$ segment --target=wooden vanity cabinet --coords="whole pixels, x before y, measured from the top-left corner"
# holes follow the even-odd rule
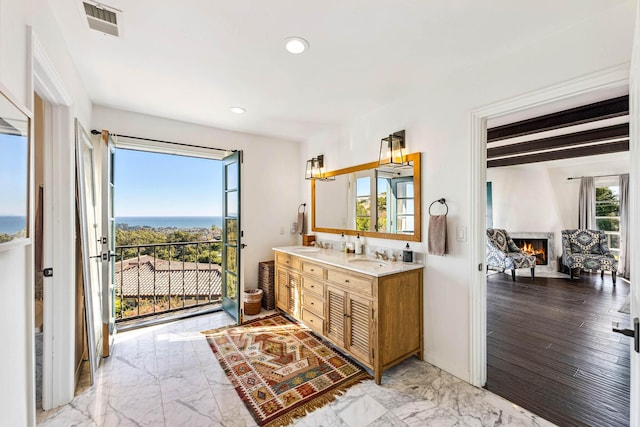
[[[378,277],[366,275],[347,269],[310,261],[276,251],[276,295],[277,307],[308,326],[358,361],[373,370],[376,383],[380,384],[383,371],[414,355],[422,360],[423,348],[423,272],[421,268]]]

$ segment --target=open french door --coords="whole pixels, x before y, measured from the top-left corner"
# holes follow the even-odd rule
[[[102,357],[110,356],[115,332],[115,265],[114,261],[115,255],[115,221],[113,199],[115,187],[114,176],[115,145],[108,131],[103,130],[101,137],[102,179],[102,234],[101,238],[102,250],[101,256],[102,268],[102,318],[103,338]]]
[[[95,374],[102,351],[102,292],[100,272],[101,264],[101,240],[99,236],[99,221],[96,194],[96,174],[94,146],[88,134],[76,118],[76,141],[77,199],[78,215],[80,226],[80,239],[82,251],[83,281],[85,304],[84,304],[91,384],[94,383]]]
[[[241,206],[240,190],[242,151],[237,151],[222,159],[223,163],[222,175],[223,200],[222,255],[222,308],[238,323],[242,323],[243,319],[240,300],[242,294],[241,265],[241,249],[245,246],[241,241],[242,235],[240,218]]]

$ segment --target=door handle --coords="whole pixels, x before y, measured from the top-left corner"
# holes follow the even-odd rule
[[[630,329],[622,328],[618,322],[612,322],[612,328],[613,332],[620,333],[626,336],[634,338],[634,350],[638,353],[640,353],[640,319],[637,317],[633,319],[634,329]]]
[[[241,249],[245,249],[243,248],[247,247],[247,245],[243,243],[240,245]]]

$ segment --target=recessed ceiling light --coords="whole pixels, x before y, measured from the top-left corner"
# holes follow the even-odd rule
[[[234,107],[230,107],[230,110],[234,113],[238,114],[242,114],[246,112],[247,111],[245,108],[237,106],[232,106]]]
[[[309,48],[309,43],[305,39],[298,37],[291,37],[286,39],[285,40],[285,47],[287,51],[293,54],[298,54],[302,53]]]

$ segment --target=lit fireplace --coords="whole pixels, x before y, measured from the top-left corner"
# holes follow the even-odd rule
[[[525,253],[529,255],[536,255],[536,265],[547,265],[548,263],[547,255],[548,249],[548,239],[538,238],[512,238],[515,244]]]

